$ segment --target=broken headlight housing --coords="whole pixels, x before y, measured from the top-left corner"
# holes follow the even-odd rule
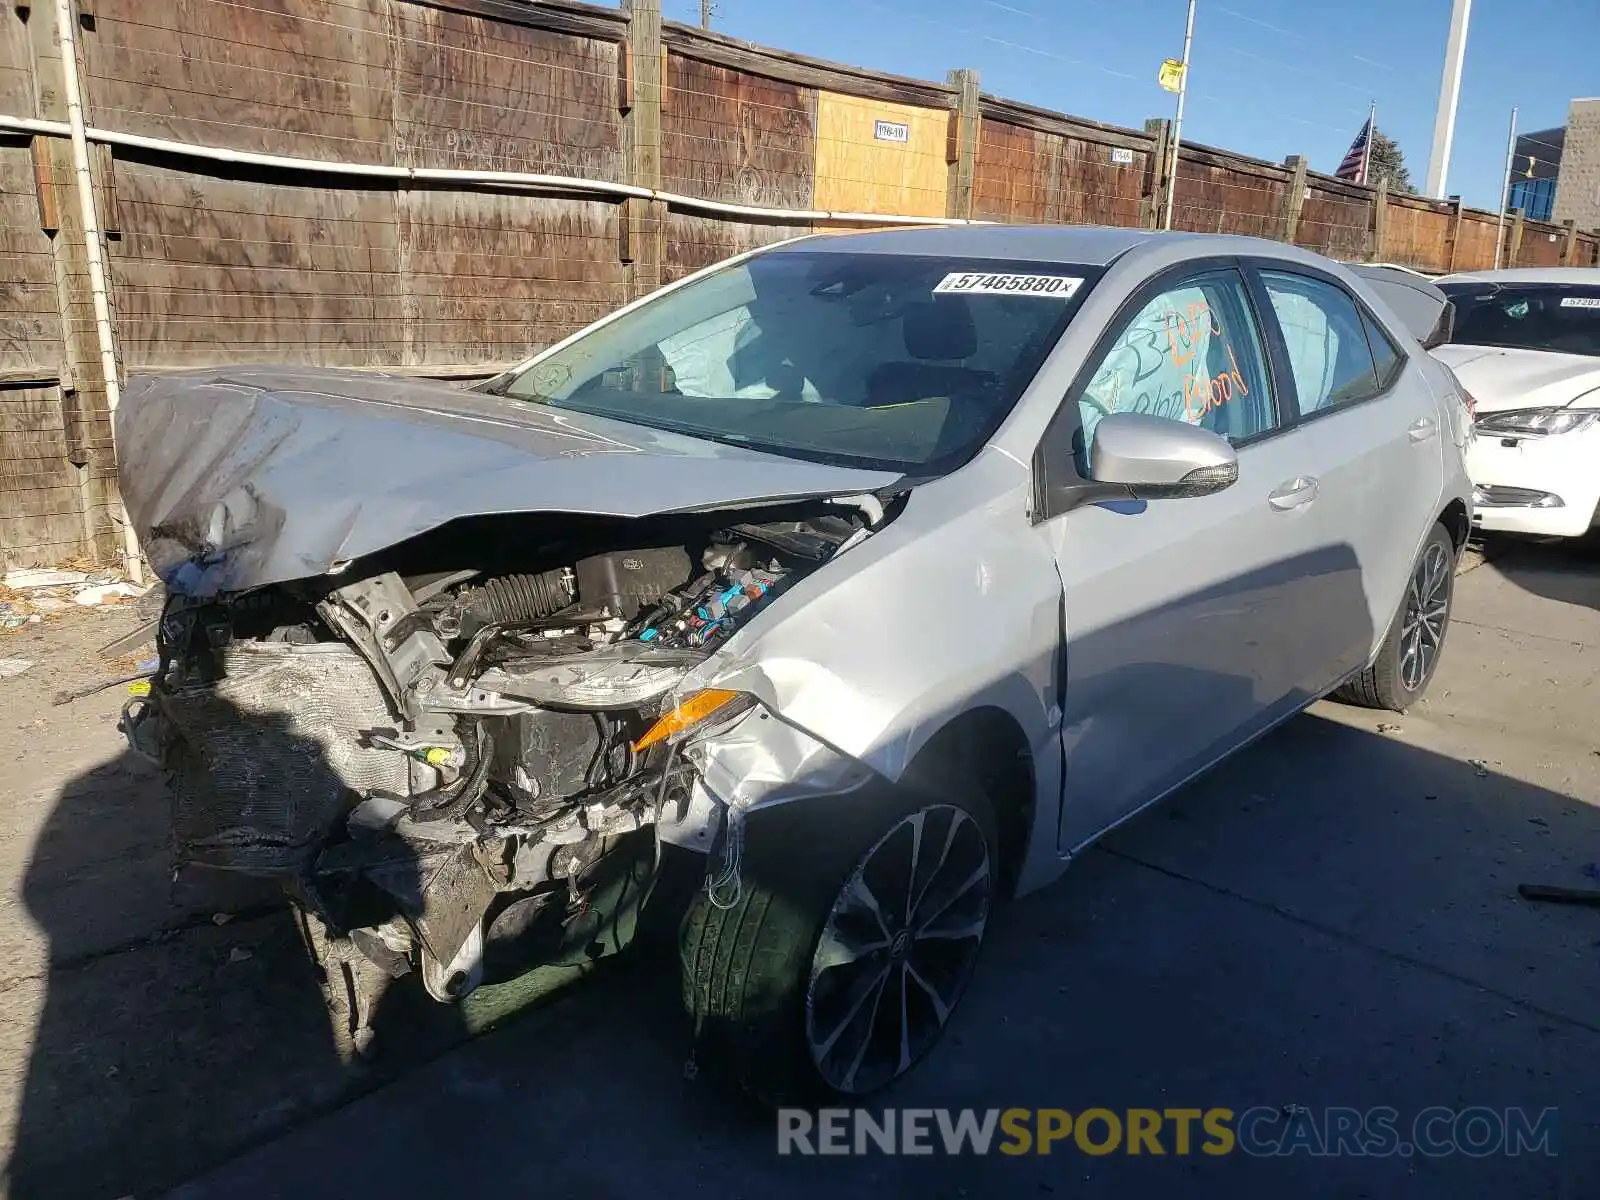
[[[479,676],[475,688],[563,708],[608,709],[635,707],[668,693],[703,656],[694,652],[626,643],[614,647],[559,657],[517,660],[493,667]]]

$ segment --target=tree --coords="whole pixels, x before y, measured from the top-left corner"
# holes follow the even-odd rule
[[[1374,130],[1369,162],[1368,182],[1373,185],[1386,178],[1391,192],[1409,194],[1415,194],[1417,189],[1411,180],[1402,152],[1395,141],[1380,130]]]

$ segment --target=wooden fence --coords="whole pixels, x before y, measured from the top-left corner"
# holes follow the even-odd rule
[[[738,251],[815,229],[929,219],[1156,225],[1171,187],[1176,228],[1288,239],[1335,257],[1399,262],[1439,271],[1491,265],[1495,215],[1357,186],[1308,171],[1302,159],[1273,163],[1185,144],[1174,169],[1166,121],[1126,130],[983,94],[976,73],[954,70],[944,83],[894,77],[761,48],[660,19],[659,0],[632,0],[619,9],[540,0],[75,0],[91,171],[106,244],[115,353],[124,373],[244,361],[293,361],[451,377],[487,374],[663,283]],[[114,462],[53,3],[3,4],[0,18],[0,562],[20,565],[116,553]],[[1507,221],[1508,262],[1521,265],[1594,264],[1596,235],[1522,220]]]

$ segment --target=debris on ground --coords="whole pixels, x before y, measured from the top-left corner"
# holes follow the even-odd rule
[[[155,667],[123,675],[103,678],[77,688],[57,691],[51,701],[52,705],[59,706],[69,703],[123,684],[134,685],[145,684],[145,691],[135,694],[147,694],[149,677],[154,674]]]
[[[81,586],[89,582],[89,572],[69,571],[38,568],[25,568],[6,572],[0,582],[5,588],[16,591],[29,591],[42,588],[57,588],[67,586]]]
[[[5,658],[0,658],[0,679],[12,678],[21,675],[29,670],[35,665],[32,660]]]
[[[87,607],[93,607],[110,604],[119,604],[128,599],[137,598],[146,590],[124,582],[115,582],[91,586],[75,593],[72,598],[75,603]]]
[[[1486,760],[1478,759],[1471,759],[1469,762],[1478,777],[1488,777],[1491,773],[1490,768],[1493,764]]]
[[[1399,723],[1383,722],[1378,724],[1376,728],[1377,732],[1384,734],[1402,732],[1403,727]]]
[[[1573,888],[1534,884],[1520,884],[1516,890],[1526,900],[1594,907],[1600,907],[1600,889],[1586,888]]]
[[[113,659],[154,643],[155,636],[160,620],[149,620],[142,623],[132,631],[101,647],[100,653],[103,658]],[[136,608],[144,604],[146,597],[135,602]]]
[[[40,623],[43,619],[81,607],[110,610],[126,605],[138,606],[151,590],[131,584],[116,570],[21,568],[8,571],[0,578],[0,629],[13,630]],[[141,611],[140,615],[149,618],[152,614]]]
[[[230,952],[227,960],[231,965],[249,960],[253,956],[251,951],[242,947],[235,947]]]

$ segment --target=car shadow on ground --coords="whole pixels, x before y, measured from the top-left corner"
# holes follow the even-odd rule
[[[1492,568],[1525,591],[1545,599],[1592,609],[1600,609],[1600,534],[1592,533],[1585,537],[1544,542],[1532,539],[1503,537],[1485,544]]]
[[[1425,750],[1365,726],[1303,716],[1091,849],[1061,883],[1009,907],[943,1047],[880,1103],[898,1106],[1120,1108],[1272,1104],[1561,1106],[1579,1122],[1595,1115],[1584,1090],[1597,1043],[1592,1017],[1595,912],[1531,907],[1514,890],[1527,876],[1564,876],[1600,855],[1600,816],[1591,805]],[[385,995],[377,1016],[381,1057],[361,1064],[328,1016],[294,924],[279,908],[215,925],[208,896],[191,895],[176,929],[86,954],[84,927],[119,904],[122,884],[82,832],[119,818],[119,806],[164,806],[154,775],[129,757],[69,784],[39,839],[23,885],[24,902],[53,947],[47,994],[29,1065],[8,1179],[14,1197],[150,1194],[293,1126],[303,1126],[184,1188],[186,1197],[413,1195],[467,1187],[558,1195],[682,1194],[919,1196],[1177,1190],[1183,1195],[1561,1195],[1593,1157],[1396,1160],[1103,1157],[897,1158],[864,1163],[775,1157],[772,1121],[713,1084],[684,1081],[685,1032],[671,956],[654,952],[568,993],[568,1001],[422,1067],[469,1033],[465,1012],[423,1000],[413,975]],[[1306,575],[1279,568],[1206,597],[1220,611]],[[1212,686],[1180,690],[1222,699],[1250,685],[1218,663]],[[1325,613],[1344,622],[1367,609],[1359,590]],[[402,1081],[309,1125],[355,1093],[404,1075]]]

